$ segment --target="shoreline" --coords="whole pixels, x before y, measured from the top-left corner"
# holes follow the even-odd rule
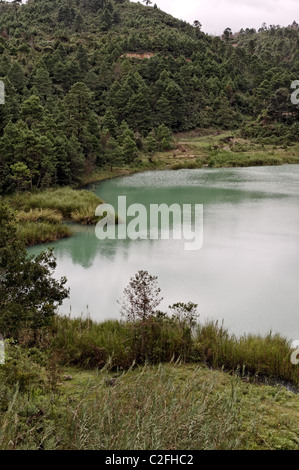
[[[107,176],[101,177],[101,176],[93,178],[89,181],[82,184],[75,188],[76,189],[81,190],[85,189],[89,190],[88,186],[106,181],[113,179],[130,176],[136,174],[151,172],[173,171],[173,172],[181,170],[207,170],[234,169],[257,168],[270,168],[274,166],[278,167],[292,165],[299,165],[299,163],[290,163],[285,162],[272,165],[259,165],[237,166],[230,166],[210,167],[206,165],[196,168],[183,168],[175,169],[164,167],[166,168],[155,168],[157,167],[143,169],[137,170],[139,169],[134,169],[123,174],[112,174],[111,176]]]
[[[68,214],[63,216],[61,220],[62,224],[55,235],[53,224],[49,229],[49,236],[47,237],[47,230],[44,226],[45,236],[41,239],[37,230],[35,230],[36,235],[30,240],[29,246],[50,242],[50,243],[73,235],[67,232],[65,223],[71,220],[82,225],[95,224],[94,211],[97,203],[84,209],[80,205],[82,194],[87,192],[95,196],[92,186],[108,180],[149,172],[170,171],[177,171],[181,169],[203,169],[219,169],[281,166],[291,164],[299,164],[299,145],[295,142],[288,148],[259,144],[248,139],[242,139],[236,136],[236,133],[229,131],[214,130],[207,134],[199,130],[175,134],[173,148],[163,152],[159,152],[152,156],[143,154],[133,163],[111,169],[107,166],[93,172],[72,188],[65,187],[65,190],[73,191],[76,196],[78,208],[73,207],[73,212],[77,213],[74,219]],[[56,191],[63,191],[63,187],[58,189],[52,188],[41,191],[37,194],[50,194]],[[41,210],[48,207],[44,204],[34,206]],[[63,236],[62,226],[64,227],[66,236]],[[33,225],[30,230],[33,231]],[[30,232],[29,227],[26,228]]]
[[[84,183],[73,190],[78,192],[83,191],[87,191],[94,195],[95,194],[91,186],[99,184],[102,182],[114,179],[131,176],[135,174],[140,174],[149,172],[172,171],[177,171],[185,169],[188,170],[206,170],[233,169],[256,168],[270,168],[274,166],[295,165],[299,165],[299,163],[282,163],[274,165],[258,165],[238,166],[239,167],[233,166],[213,167],[203,166],[196,168],[181,168],[177,170],[165,167],[161,168],[154,167],[142,168],[143,169],[134,168],[130,171],[128,170],[124,173],[122,169],[118,169],[112,174],[108,176],[104,174],[93,177],[90,181]],[[71,222],[78,225],[96,225],[96,220],[90,215],[85,217],[86,221],[84,219],[84,215],[79,221],[73,220],[69,217],[63,217],[59,226],[60,232],[50,238],[46,239],[42,241],[32,242],[26,245],[28,248],[34,246],[41,245],[47,243],[54,243],[62,239],[69,238],[76,234],[69,229],[68,225]],[[65,236],[63,233],[62,228],[65,228]],[[66,228],[70,230],[67,233]],[[107,202],[102,200],[102,203]]]

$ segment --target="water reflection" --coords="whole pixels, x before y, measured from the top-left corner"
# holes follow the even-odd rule
[[[184,241],[172,240],[107,240],[101,241],[96,238],[94,227],[75,226],[76,236],[52,244],[58,261],[57,276],[66,275],[71,289],[71,299],[65,303],[62,310],[67,313],[71,305],[74,316],[89,311],[93,317],[99,319],[120,317],[116,301],[130,278],[138,269],[146,269],[158,276],[164,299],[163,308],[176,301],[192,301],[198,303],[202,321],[206,318],[224,319],[227,326],[237,333],[248,331],[259,332],[278,331],[290,337],[299,338],[299,324],[298,317],[299,295],[298,285],[299,277],[299,166],[289,165],[280,167],[204,170],[190,170],[151,172],[105,181],[93,187],[94,191],[106,201],[116,206],[118,195],[126,195],[128,203],[159,204],[163,203],[204,204],[204,248],[197,252],[184,252]],[[44,246],[30,248],[30,253],[38,253]]]

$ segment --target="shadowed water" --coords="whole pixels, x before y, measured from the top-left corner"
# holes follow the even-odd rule
[[[66,275],[71,289],[70,300],[66,301],[61,309],[64,314],[71,310],[74,316],[89,312],[93,319],[119,318],[119,307],[116,302],[130,278],[140,269],[145,269],[158,277],[164,300],[160,307],[167,309],[168,305],[178,301],[191,301],[198,303],[201,320],[213,318],[224,321],[226,326],[236,333],[273,331],[282,333],[291,338],[299,340],[299,165],[284,165],[286,166],[236,169],[213,169],[149,172],[106,181],[89,187],[101,198],[117,207],[117,196],[125,195],[129,204],[137,202],[148,206],[155,203],[204,204],[204,245],[200,251],[184,251],[184,240],[149,240],[125,241],[109,240],[101,241],[96,238],[94,227],[75,226],[76,236],[51,244],[29,248],[30,253],[36,254],[47,246],[53,246],[58,261],[57,276]]]

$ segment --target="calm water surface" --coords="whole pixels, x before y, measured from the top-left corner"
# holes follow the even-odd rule
[[[94,227],[75,226],[76,236],[46,246],[53,246],[58,263],[57,276],[66,275],[71,292],[70,299],[65,302],[61,309],[64,314],[71,310],[73,316],[90,313],[91,317],[98,320],[120,317],[117,301],[132,275],[142,268],[158,276],[164,300],[160,307],[167,309],[168,305],[180,301],[191,301],[198,303],[201,320],[210,319],[224,320],[225,325],[232,331],[238,334],[245,332],[280,332],[294,339],[299,339],[299,165],[237,169],[214,169],[149,172],[105,181],[90,187],[101,198],[117,207],[117,196],[126,195],[128,204],[136,202],[146,204],[157,203],[204,204],[204,245],[200,251],[184,251],[184,241],[172,240],[100,241],[96,238]],[[37,254],[45,245],[30,248],[30,253]]]

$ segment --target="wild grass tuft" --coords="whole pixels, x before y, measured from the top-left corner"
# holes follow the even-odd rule
[[[216,323],[198,325],[192,337],[185,335],[181,325],[171,319],[163,317],[132,328],[132,324],[116,321],[97,323],[88,318],[55,317],[52,327],[38,332],[23,331],[18,344],[7,345],[7,362],[0,369],[0,449],[79,450],[172,450],[297,449],[299,440],[298,428],[299,410],[299,397],[280,386],[258,386],[248,381],[248,372],[298,381],[298,372],[292,373],[285,360],[289,360],[290,349],[287,341],[278,335],[236,337],[228,333],[226,329]],[[149,362],[168,362],[153,366]],[[186,347],[186,341],[191,339],[191,347]],[[228,369],[230,375],[216,368]]]
[[[51,223],[57,223],[57,224],[61,222],[63,217],[61,213],[55,210],[51,209],[31,209],[28,211],[20,211],[16,213],[16,218],[17,222],[24,223],[30,222],[33,223],[43,221]]]
[[[28,211],[31,209],[49,209],[60,212],[64,218],[72,218],[72,213],[76,213],[76,211],[80,211],[82,218],[84,213],[89,217],[95,210],[98,205],[102,203],[101,199],[99,198],[92,192],[87,190],[75,190],[69,187],[65,187],[57,189],[52,189],[36,192],[30,192],[23,194],[16,194],[8,199],[12,207],[16,210]]]
[[[18,230],[20,234],[23,238],[25,242],[26,246],[31,246],[35,244],[49,242],[57,241],[59,239],[71,236],[72,232],[68,226],[61,224],[45,222],[35,222],[35,223],[28,221],[18,225]]]
[[[299,371],[298,367],[294,366],[291,361],[291,345],[289,340],[278,334],[274,334],[270,333],[266,336],[256,335],[244,335],[239,338],[231,334],[221,325],[216,322],[209,322],[204,325],[198,325],[196,330],[195,341],[201,350],[206,363],[213,367],[220,368],[222,367],[230,371],[242,370],[250,376],[255,377],[274,379],[292,383],[299,388]]]
[[[54,321],[52,329],[48,331],[46,342],[50,350],[54,350],[62,365],[73,365],[92,368],[97,367],[102,367],[109,362],[111,368],[128,368],[134,360],[138,365],[147,362],[154,364],[170,362],[174,360],[182,360],[187,363],[203,363],[211,367],[234,372],[241,369],[249,377],[262,380],[266,378],[290,383],[299,389],[299,368],[291,364],[291,355],[292,351],[290,343],[287,339],[279,335],[269,334],[265,336],[255,335],[245,335],[239,338],[231,334],[221,325],[216,322],[209,322],[205,324],[198,324],[192,334],[189,334],[188,327],[175,319],[166,317],[159,318],[151,317],[145,322],[128,323],[116,321],[95,322],[88,318],[73,318],[57,316]]]

